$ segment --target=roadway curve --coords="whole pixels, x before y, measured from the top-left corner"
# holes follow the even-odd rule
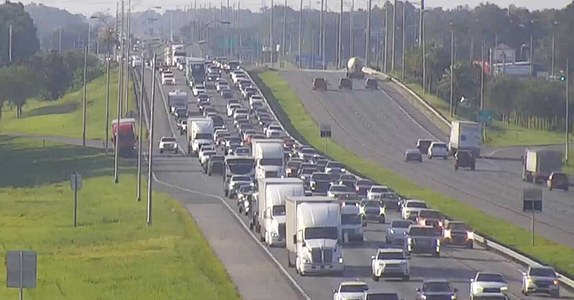
[[[406,98],[393,83],[383,83],[380,91],[368,91],[363,88],[363,81],[354,80],[354,91],[342,91],[337,89],[338,80],[345,75],[341,71],[285,71],[281,74],[301,99],[306,109],[316,122],[331,124],[335,141],[351,151],[394,171],[401,175],[422,185],[469,204],[489,214],[509,221],[526,229],[530,229],[531,219],[529,215],[522,213],[522,189],[534,186],[521,181],[520,172],[520,162],[512,161],[478,159],[476,173],[465,170],[454,172],[452,160],[445,161],[441,159],[425,160],[423,164],[405,164],[403,154],[406,148],[413,148],[418,138],[435,138],[448,142],[448,136],[434,124]],[[574,248],[574,192],[555,191],[544,191],[544,212],[537,216],[537,232],[547,238]],[[313,91],[310,86],[314,77],[325,77],[330,84],[330,89],[325,92]]]
[[[332,299],[332,290],[344,279],[340,277],[300,277],[286,265],[286,249],[273,248],[265,250],[254,236],[250,234],[246,225],[246,219],[233,211],[235,201],[224,198],[221,178],[216,176],[210,177],[203,174],[197,159],[179,155],[159,154],[155,150],[154,170],[160,189],[168,192],[181,200],[203,231],[213,248],[224,264],[244,299],[299,299],[296,289],[300,288],[312,299]],[[347,268],[343,277],[364,279],[371,287],[397,292],[405,299],[415,299],[417,288],[423,278],[448,278],[459,291],[459,296],[464,300],[469,293],[469,279],[478,270],[488,270],[502,273],[509,280],[514,298],[519,300],[520,279],[520,267],[491,252],[481,249],[469,249],[444,248],[442,258],[415,256],[411,259],[411,282],[382,281],[375,284],[370,278],[370,257],[383,242],[385,225],[374,224],[367,227],[366,242],[361,246],[345,247],[344,256]],[[155,115],[156,133],[154,137],[154,146],[158,143],[161,135],[174,135],[175,122],[166,111],[167,92],[175,87],[164,87],[156,86],[162,94],[157,97]],[[216,110],[224,113],[226,101],[210,91]],[[177,88],[185,89],[183,75],[176,72]],[[181,146],[185,143],[185,139],[176,135]],[[388,217],[392,219],[399,217],[393,213]],[[150,71],[146,69],[146,75],[149,80]],[[147,87],[152,85],[146,80]]]

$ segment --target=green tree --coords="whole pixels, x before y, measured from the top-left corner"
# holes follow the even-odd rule
[[[12,61],[17,62],[24,61],[36,53],[39,49],[39,42],[36,33],[36,28],[31,17],[24,9],[23,3],[14,3],[6,1],[4,4],[0,4],[0,35],[2,38],[2,42],[0,42],[0,66],[9,62],[9,44],[4,37],[8,37],[10,25],[12,28]]]
[[[21,117],[23,109],[27,99],[31,97],[37,96],[40,86],[36,83],[39,81],[34,70],[28,66],[22,65],[11,65],[11,66],[0,68],[0,97],[1,101],[0,106],[1,107],[4,101],[9,101],[16,106],[16,113],[17,119]]]
[[[55,51],[52,51],[47,54],[42,56],[36,56],[32,58],[30,66],[35,68],[37,71],[37,77],[42,82],[41,86],[42,86],[41,96],[45,99],[50,100],[55,100],[63,96],[70,86],[72,81],[72,76],[73,74],[67,67],[62,56]]]

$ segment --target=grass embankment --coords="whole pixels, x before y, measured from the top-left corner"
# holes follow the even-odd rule
[[[486,131],[486,138],[485,143],[490,146],[495,147],[499,147],[536,145],[559,144],[564,142],[564,133],[526,128],[510,124],[504,124],[499,121],[493,121]],[[408,87],[418,95],[429,103],[432,107],[436,109],[451,122],[454,119],[450,117],[449,104],[435,95],[423,91],[421,86],[417,84],[407,84]]]
[[[5,111],[0,120],[0,131],[4,132],[54,136],[55,135],[76,138],[82,137],[82,109],[83,89],[81,88],[75,91],[68,93],[60,99],[53,101],[43,101],[32,99],[25,104],[22,118],[17,119],[15,112]],[[105,128],[111,124],[105,124],[106,73],[88,83],[87,88],[87,107],[86,138],[94,140],[103,140],[105,136]],[[117,114],[118,74],[117,69],[110,69],[110,92],[109,121],[116,119]],[[137,112],[134,99],[133,84],[129,83],[129,99],[128,108],[123,107],[122,112],[131,111]]]
[[[276,107],[282,110],[279,114],[287,117],[287,126],[293,128],[310,144],[319,149],[324,149],[324,143],[327,143],[328,155],[377,182],[389,185],[401,193],[410,197],[424,200],[447,215],[465,221],[479,232],[540,260],[570,274],[574,274],[574,250],[570,248],[547,240],[540,236],[536,236],[536,247],[531,247],[530,242],[530,232],[503,220],[488,215],[471,206],[426,188],[419,186],[372,161],[367,160],[349,151],[332,141],[319,138],[319,127],[308,114],[296,94],[281,77],[279,73],[272,71],[265,71],[254,75],[262,81],[267,88],[267,98],[277,103]]]

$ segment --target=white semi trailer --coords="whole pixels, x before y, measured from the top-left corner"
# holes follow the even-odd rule
[[[255,226],[256,232],[258,232],[262,242],[269,246],[285,247],[285,209],[286,197],[291,196],[305,196],[304,183],[300,178],[260,178],[258,181],[258,217]]]
[[[288,257],[288,263],[290,267],[295,267],[297,273],[301,275],[333,273],[342,274],[344,270],[343,249],[339,241],[339,237],[341,226],[341,216],[340,205],[337,200],[326,197],[313,196],[309,197],[286,197],[286,245]]]

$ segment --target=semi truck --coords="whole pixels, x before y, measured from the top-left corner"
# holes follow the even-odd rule
[[[165,61],[167,65],[172,67],[176,67],[178,62],[185,62],[186,55],[187,55],[185,50],[184,48],[184,44],[173,44],[165,48]]]
[[[559,172],[562,168],[564,155],[559,151],[544,149],[526,149],[522,161],[523,161],[522,178],[523,181],[537,183],[546,181],[552,172]]]
[[[285,247],[285,200],[287,196],[305,196],[304,183],[300,178],[262,178],[258,180],[258,217],[255,225],[255,229],[259,234],[260,240],[270,247],[273,246]]]
[[[188,106],[188,97],[187,92],[177,89],[178,90],[173,90],[168,93],[168,105],[172,114],[176,112],[179,109],[183,109],[187,110]]]
[[[450,153],[454,155],[458,150],[467,150],[472,152],[475,158],[480,156],[480,150],[482,142],[482,128],[480,123],[469,121],[462,121],[456,120],[451,122],[451,126],[450,137],[448,147]]]
[[[285,161],[283,143],[284,145],[284,139],[255,139],[251,141],[252,153],[256,161],[256,177],[260,178],[281,177],[285,176]]]
[[[341,216],[340,205],[336,199],[318,196],[299,197],[295,196],[288,197],[286,199],[286,244],[289,267],[295,267],[297,273],[301,275],[331,273],[342,274],[344,270],[343,249],[339,241],[339,235],[341,227]]]
[[[360,58],[356,57],[352,57],[347,61],[346,70],[346,77],[351,79],[354,78],[363,79],[364,77],[363,66],[364,66],[363,62]]]
[[[132,118],[123,118],[118,121],[117,119],[112,120],[111,124],[112,134],[111,141],[115,151],[116,144],[116,140],[119,136],[118,142],[117,149],[120,156],[125,157],[131,157],[135,155],[136,145],[137,141],[136,130],[136,120]]]
[[[192,57],[188,57],[186,60],[186,66],[185,71],[186,79],[189,85],[193,87],[196,84],[203,84],[206,78],[206,66],[207,62],[204,58]]]
[[[213,120],[210,118],[204,118],[190,117],[187,122],[188,126],[187,135],[188,150],[188,154],[193,156],[197,156],[201,145],[209,144],[213,144],[213,135],[214,131],[213,124]]]

